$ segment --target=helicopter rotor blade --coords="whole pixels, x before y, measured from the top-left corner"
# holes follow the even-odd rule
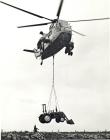
[[[0,1],[0,3],[4,4],[11,7],[24,12],[37,17],[47,19],[45,20],[53,21],[53,20],[39,15],[28,11],[14,6],[9,4],[2,1]]]
[[[51,24],[53,22],[47,22],[49,23],[45,23],[35,24],[22,26],[18,26],[18,28],[22,28],[29,27],[41,26]]]
[[[95,21],[102,20],[106,20],[110,19],[109,17],[105,18],[101,18],[91,19],[80,20],[68,21],[69,22],[80,22],[91,21]]]
[[[83,36],[87,36],[74,30],[72,30],[73,32],[77,34]]]
[[[59,6],[57,13],[57,18],[58,20],[61,12],[61,11],[64,0],[61,0]]]

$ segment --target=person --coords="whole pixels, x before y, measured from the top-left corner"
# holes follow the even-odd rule
[[[40,32],[40,33],[42,36],[38,42],[37,44],[37,48],[44,51],[44,43],[50,43],[50,39],[45,38],[47,37],[47,34],[46,34],[41,31]]]
[[[35,126],[37,125],[34,125],[34,133],[38,132],[39,129]]]

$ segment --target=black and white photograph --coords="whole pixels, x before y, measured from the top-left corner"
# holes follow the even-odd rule
[[[81,140],[92,139],[103,140],[110,139],[110,1],[108,0],[27,0],[29,1],[23,0],[22,1],[16,0],[2,0],[0,3],[0,92],[1,114],[0,116],[1,120],[1,140],[72,140],[72,139],[76,140],[81,139]]]

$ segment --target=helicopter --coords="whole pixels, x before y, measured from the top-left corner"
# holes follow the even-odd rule
[[[17,7],[10,4],[6,3],[2,1],[0,1],[0,3],[1,3],[16,9],[34,16],[40,18],[48,20],[50,22],[35,24],[22,26],[18,26],[18,28],[33,27],[38,26],[42,26],[50,24],[49,30],[48,34],[47,32],[46,34],[41,31],[40,33],[42,36],[39,40],[37,44],[37,48],[32,49],[34,50],[25,49],[22,51],[24,51],[36,54],[35,55],[36,59],[39,57],[41,58],[41,65],[43,64],[43,60],[55,55],[56,54],[65,47],[65,54],[67,54],[71,56],[73,55],[73,51],[72,51],[74,48],[74,42],[70,41],[72,40],[72,32],[73,32],[82,36],[86,36],[85,35],[76,31],[72,29],[71,25],[68,23],[73,22],[80,22],[89,21],[102,20],[106,20],[110,19],[109,17],[103,18],[89,19],[79,20],[75,20],[71,21],[61,20],[60,17],[61,12],[64,1],[65,0],[60,0],[60,3],[57,12],[56,17],[58,18],[52,19],[33,13],[28,11]]]

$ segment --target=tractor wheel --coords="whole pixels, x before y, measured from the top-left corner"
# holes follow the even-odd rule
[[[60,122],[64,122],[65,120],[62,116],[60,119]]]
[[[42,114],[39,116],[39,120],[41,123],[45,123],[44,116],[44,114]]]
[[[60,118],[58,117],[54,120],[58,123],[60,122]]]
[[[51,116],[48,114],[47,113],[44,117],[45,124],[46,123],[50,123],[51,121]]]

